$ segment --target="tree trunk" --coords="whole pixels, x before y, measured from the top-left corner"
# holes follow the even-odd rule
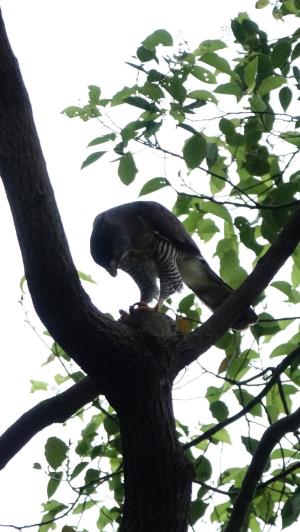
[[[172,406],[171,387],[170,383],[154,381],[151,377],[150,382],[131,383],[127,390],[127,397],[122,399],[122,404],[116,407],[120,422],[122,446],[124,465],[125,489],[125,499],[121,532],[186,532],[188,524],[188,510],[190,501],[193,470],[178,442]]]

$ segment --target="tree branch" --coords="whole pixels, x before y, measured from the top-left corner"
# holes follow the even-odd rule
[[[277,383],[280,376],[291,364],[295,363],[300,356],[300,348],[298,347],[290,353],[284,359],[273,371],[272,377],[266,385],[259,394],[254,397],[236,414],[232,416],[217,424],[196,438],[183,445],[183,449],[187,449],[198,444],[207,439],[209,439],[220,430],[224,428],[230,424],[236,421],[242,417],[256,406],[272,387]]]
[[[237,317],[243,313],[247,308],[253,304],[260,294],[268,285],[274,276],[293,252],[299,243],[300,237],[300,208],[297,208],[277,238],[266,253],[258,262],[253,271],[237,290],[236,290],[220,305],[212,316],[199,328],[183,337],[180,345],[176,345],[179,353],[176,370],[178,372],[193,361],[195,360],[217,341],[234,323]]]
[[[34,436],[40,431],[46,427],[54,423],[63,423],[73,414],[100,394],[100,388],[88,377],[86,377],[78,382],[62,393],[39,403],[24,414],[12,425],[6,430],[0,438],[0,469],[4,468],[11,458],[13,458],[30,440]]]
[[[241,530],[247,516],[250,503],[254,496],[258,482],[262,475],[267,461],[273,448],[286,433],[296,431],[300,426],[300,408],[293,413],[277,421],[265,431],[254,454],[250,465],[245,476],[241,489],[234,504],[232,513],[225,532],[235,532]]]
[[[138,330],[134,331],[123,324],[114,322],[98,311],[92,304],[89,297],[82,288],[71,256],[47,171],[33,119],[31,107],[18,65],[10,47],[0,12],[0,171],[11,209],[24,264],[26,278],[35,309],[50,333],[59,344],[81,367],[84,371],[103,386],[105,380],[116,379],[117,374],[121,375],[135,358],[141,363],[139,355],[145,343],[143,336]]]

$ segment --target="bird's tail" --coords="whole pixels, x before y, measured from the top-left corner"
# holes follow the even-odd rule
[[[183,281],[213,312],[234,290],[222,280],[210,267],[202,257],[191,257],[191,258],[183,260],[178,266]],[[251,307],[249,308],[237,319],[232,328],[239,330],[245,329],[251,324],[257,322],[257,316]]]

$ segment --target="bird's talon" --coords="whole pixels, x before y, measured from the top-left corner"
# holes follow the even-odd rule
[[[128,319],[129,315],[129,313],[121,309],[119,309],[120,319],[121,321],[124,320]]]

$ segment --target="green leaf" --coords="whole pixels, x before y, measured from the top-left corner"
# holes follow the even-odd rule
[[[293,131],[290,131],[280,134],[280,138],[281,138],[287,142],[288,142],[300,148],[300,134]]]
[[[280,89],[279,96],[280,103],[284,111],[286,111],[290,104],[292,99],[292,93],[291,89],[287,86]]]
[[[139,88],[139,92],[144,95],[147,96],[153,100],[158,100],[164,97],[164,93],[161,88],[157,85],[148,81],[143,85],[143,86]]]
[[[33,393],[36,391],[41,390],[46,391],[48,388],[48,383],[46,382],[34,380],[30,380],[31,384],[31,388],[30,392]]]
[[[258,66],[258,59],[256,56],[253,60],[248,63],[247,64],[244,71],[244,77],[247,87],[251,90],[254,88]]]
[[[207,142],[207,150],[206,161],[209,168],[211,167],[217,162],[218,158],[218,148],[216,143],[212,142]]]
[[[234,95],[238,98],[240,98],[243,94],[241,89],[238,84],[231,82],[229,83],[225,83],[217,86],[214,92],[220,94]]]
[[[254,112],[258,112],[260,113],[266,111],[267,105],[263,98],[259,95],[257,94],[253,94],[250,99],[249,102],[251,106],[251,108]]]
[[[107,151],[102,151],[98,152],[95,152],[89,155],[82,164],[81,167],[81,169],[83,169],[88,166],[92,164],[103,156],[106,152]]]
[[[253,326],[251,328],[253,335],[257,338],[261,336],[266,336],[273,335],[280,331],[281,330],[279,325],[278,322],[274,321],[274,320],[273,316],[267,313],[264,312],[259,315],[259,321]]]
[[[82,108],[78,106],[69,106],[61,112],[70,118],[81,117],[82,113]]]
[[[192,293],[190,293],[181,300],[178,307],[179,312],[188,315],[189,312],[191,308],[194,304],[195,300],[195,295]]]
[[[256,4],[255,5],[256,8],[258,9],[262,9],[268,6],[269,4],[269,0],[257,0]]]
[[[196,78],[203,82],[208,83],[214,84],[217,82],[216,77],[212,72],[204,68],[197,65],[193,65],[190,69],[190,73]]]
[[[149,180],[149,181],[145,183],[140,192],[139,195],[140,196],[148,194],[165,187],[170,185],[169,181],[165,178],[161,177],[156,177]]]
[[[219,229],[215,224],[210,218],[204,218],[200,219],[197,225],[197,232],[202,240],[207,243],[218,231],[219,233]]]
[[[298,487],[291,497],[290,495],[284,506],[281,513],[282,519],[282,523],[283,529],[291,525],[297,521],[300,514],[300,488]]]
[[[158,71],[154,69],[151,69],[148,73],[147,80],[150,82],[157,82],[161,83],[165,78],[165,75]]]
[[[218,430],[218,432],[214,434],[211,438],[213,442],[220,442],[224,443],[231,444],[231,439],[229,434],[225,428]]]
[[[214,39],[216,40],[206,40],[200,43],[196,50],[192,53],[196,56],[200,56],[206,53],[210,52],[214,52],[220,49],[226,48],[227,46],[224,42],[218,39]]]
[[[193,169],[197,168],[206,156],[207,149],[207,145],[206,140],[201,134],[196,134],[198,135],[194,135],[188,139],[186,141],[183,148],[183,156],[188,168]]]
[[[89,509],[94,507],[97,504],[96,501],[92,500],[86,500],[82,503],[79,503],[74,509],[72,513],[76,515],[77,514],[81,514],[85,511]],[[76,532],[75,529],[74,532]]]
[[[121,131],[121,135],[123,142],[127,144],[129,140],[134,139],[137,135],[137,131],[145,127],[145,125],[144,121],[132,121],[134,122],[129,122]]]
[[[245,162],[244,166],[251,175],[261,176],[268,173],[270,170],[270,164],[268,158],[269,155],[266,146],[258,146],[257,149],[254,145],[253,149],[249,149],[247,153],[245,158]]]
[[[213,416],[213,417],[217,419],[217,421],[221,422],[228,418],[229,416],[229,411],[227,405],[222,401],[218,400],[210,404],[210,410]]]
[[[244,18],[242,21],[242,25],[247,34],[254,36],[255,35],[259,32],[259,28],[257,24],[253,21],[248,18]]]
[[[100,87],[94,85],[90,85],[88,86],[89,92],[89,103],[91,103],[93,105],[98,105],[101,93],[101,91]]]
[[[98,137],[89,142],[88,147],[104,143],[111,140],[115,140],[116,136],[115,132],[110,134],[107,134],[100,137]]]
[[[63,462],[66,459],[69,448],[62,440],[56,437],[50,437],[47,441],[45,447],[45,456],[48,463],[52,468],[56,470]]]
[[[72,480],[77,476],[86,468],[89,463],[90,462],[80,462],[80,463],[76,465],[71,475],[71,480]]]
[[[300,42],[298,43],[297,43],[292,52],[291,56],[291,60],[293,61],[299,57],[300,55]]]
[[[291,51],[291,44],[289,40],[287,39],[282,39],[276,43],[271,53],[271,61],[274,68],[282,67],[288,59],[290,55]]]
[[[97,483],[99,480],[99,476],[100,474],[98,469],[91,468],[86,471],[84,480],[85,486],[84,492],[90,494],[88,493],[92,493],[95,490]]]
[[[274,287],[276,288],[287,296],[289,301],[292,303],[299,303],[300,301],[300,293],[291,286],[288,282],[284,281],[276,281],[270,284]]]
[[[129,97],[134,93],[136,92],[136,86],[130,87],[125,86],[122,90],[118,91],[113,97],[111,101],[111,107],[124,103],[124,100]]]
[[[114,435],[119,433],[120,431],[120,429],[118,421],[116,416],[106,416],[104,422],[104,427],[107,433],[111,435]]]
[[[256,241],[255,234],[255,227],[251,227],[248,220],[248,219],[240,216],[235,218],[234,223],[235,227],[237,227],[240,233],[240,237],[241,241],[245,246],[254,251],[258,255],[262,252],[263,246]]]
[[[270,358],[286,355],[290,353],[296,346],[294,343],[286,343],[278,345],[275,349],[274,349],[270,355]]]
[[[48,498],[51,498],[58,488],[63,474],[62,472],[53,472],[55,473],[51,473],[51,477],[47,485],[47,494]]]
[[[185,100],[187,93],[187,92],[183,84],[183,80],[178,77],[179,76],[173,76],[175,77],[168,78],[164,84],[164,87],[174,99],[181,103]]]
[[[293,261],[292,280],[293,286],[296,287],[300,284],[300,250],[298,246],[292,255]]]
[[[281,76],[269,76],[262,81],[258,88],[258,92],[260,95],[264,95],[269,93],[271,91],[278,88],[284,83],[286,83],[286,78]]]
[[[220,481],[221,485],[227,484],[232,481],[234,481],[235,488],[236,487],[240,487],[243,481],[247,469],[245,466],[244,468],[238,467],[233,467],[227,469],[221,473],[220,477]]]
[[[204,502],[201,500],[194,500],[196,501],[191,501],[191,503],[189,509],[189,525],[192,526],[203,516],[205,512],[208,505],[208,504]]]
[[[219,123],[219,127],[222,133],[224,133],[226,137],[232,137],[236,135],[236,131],[234,125],[231,120],[229,120],[225,118],[221,118],[220,122]]]
[[[218,71],[232,75],[232,70],[227,60],[219,56],[215,53],[213,52],[208,52],[201,56],[200,60],[212,66],[218,70]]]
[[[163,29],[160,29],[155,31],[146,38],[142,43],[142,44],[146,49],[150,50],[154,50],[157,45],[161,44],[165,46],[172,46],[173,44],[173,39],[170,33]]]
[[[201,200],[200,198],[199,203],[200,207],[202,211],[213,214],[229,222],[231,222],[231,217],[225,206],[209,201]]]
[[[121,157],[118,168],[118,174],[123,184],[128,185],[134,180],[138,170],[135,164],[134,158],[130,152],[128,152]]]
[[[87,274],[78,270],[77,271],[78,275],[80,279],[85,281],[88,282],[95,284],[97,284],[90,275]]]
[[[245,406],[253,400],[255,396],[251,395],[247,390],[241,390],[237,389],[239,390],[233,390],[236,397],[238,401],[241,405],[243,407]],[[260,404],[256,404],[250,411],[250,412],[253,416],[257,416],[261,417],[262,415],[262,408]]]
[[[196,472],[195,478],[200,481],[205,482],[211,477],[212,472],[212,468],[211,464],[208,459],[204,456],[202,455],[198,460],[195,466],[195,474]]]
[[[239,21],[239,20],[235,18],[231,22],[231,29],[236,40],[238,42],[242,44],[244,44],[246,41],[247,35],[242,25]]]
[[[136,54],[138,58],[142,63],[147,62],[154,59],[155,60],[157,60],[155,53],[151,50],[148,49],[143,46],[140,46],[137,50]]]
[[[195,90],[191,92],[186,96],[189,98],[200,100],[205,100],[216,104],[219,102],[218,101],[214,95],[210,92],[205,90]]]
[[[123,102],[146,111],[154,112],[159,111],[158,107],[151,102],[150,102],[143,98],[139,96],[129,96],[123,100]]]
[[[97,527],[99,530],[99,532],[103,532],[107,530],[109,530],[105,527],[109,524],[110,525],[114,523],[116,519],[120,516],[120,509],[115,507],[111,509],[108,508],[104,506],[102,506],[99,517],[97,521]]]
[[[210,404],[214,402],[218,401],[221,396],[223,392],[222,388],[218,388],[214,386],[210,386],[207,388],[206,397]]]
[[[242,443],[243,443],[247,451],[252,455],[253,455],[259,443],[259,440],[257,440],[248,436],[247,437],[243,436],[241,436]]]

